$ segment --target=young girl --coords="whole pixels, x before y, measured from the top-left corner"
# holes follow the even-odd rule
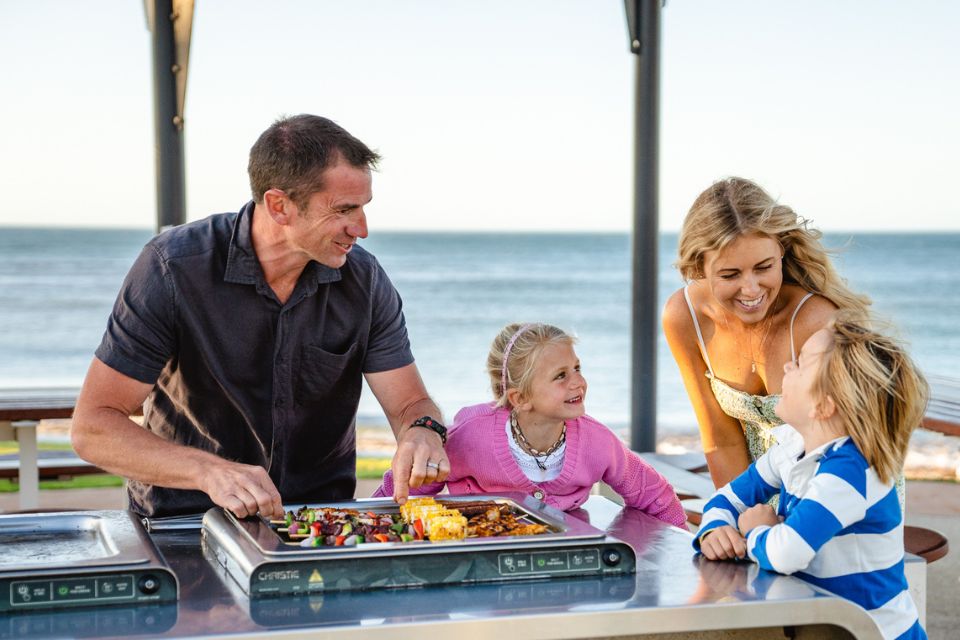
[[[849,314],[841,314],[832,326],[816,332],[802,348],[798,363],[786,363],[782,394],[776,412],[788,424],[777,428],[777,443],[741,475],[718,491],[706,505],[702,526],[694,545],[711,561],[747,557],[766,569],[797,576],[861,605],[873,616],[886,638],[925,638],[914,603],[909,594],[903,568],[903,516],[893,482],[900,472],[912,430],[922,420],[929,388],[901,346],[851,320]],[[778,491],[781,499],[778,514],[764,502]]]
[[[535,323],[507,325],[494,340],[487,362],[495,402],[466,407],[457,413],[445,447],[451,468],[445,484],[451,494],[524,492],[562,510],[576,509],[587,499],[594,484],[602,480],[620,494],[627,506],[634,507],[675,526],[685,528],[685,513],[669,483],[621,442],[607,427],[585,414],[584,403],[587,388],[573,344],[575,339],[552,325]],[[391,496],[394,488],[389,470],[375,496]],[[432,483],[412,491],[421,494],[437,494],[443,489],[445,483]]]

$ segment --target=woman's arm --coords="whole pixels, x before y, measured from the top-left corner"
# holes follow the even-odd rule
[[[681,288],[670,297],[664,309],[662,323],[666,338],[679,369],[699,426],[701,441],[713,482],[716,487],[724,486],[749,467],[750,461],[746,440],[740,422],[723,412],[716,400],[706,376],[707,368],[699,349],[696,332]]]

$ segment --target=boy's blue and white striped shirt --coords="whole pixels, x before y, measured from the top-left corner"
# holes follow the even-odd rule
[[[872,615],[886,638],[926,638],[905,579],[903,561],[903,518],[893,480],[883,484],[851,439],[844,437],[827,443],[805,455],[802,437],[791,427],[784,425],[774,430],[778,442],[742,474],[715,494],[705,506],[700,532],[694,544],[697,549],[703,533],[718,526],[729,525],[737,529],[737,517],[748,507],[766,502],[773,494],[780,493],[779,515],[785,519],[778,526],[757,526],[747,534],[748,556],[763,568],[798,577],[859,604]]]

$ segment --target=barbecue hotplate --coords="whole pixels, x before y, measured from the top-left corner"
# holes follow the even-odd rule
[[[125,510],[4,515],[0,518],[0,612],[110,604],[133,604],[177,601],[177,580],[137,518]]]
[[[335,591],[504,581],[575,576],[603,576],[635,573],[636,557],[631,547],[582,521],[522,494],[473,495],[463,496],[438,496],[436,500],[456,510],[458,503],[475,503],[479,500],[489,500],[505,506],[526,523],[545,525],[547,532],[535,535],[483,537],[444,541],[381,542],[343,546],[302,547],[285,540],[269,522],[259,517],[240,519],[217,507],[204,515],[202,530],[207,556],[216,559],[250,597]],[[390,499],[368,499],[308,505],[313,508],[354,509],[364,512],[397,514],[398,506]],[[300,505],[284,509],[296,510]]]

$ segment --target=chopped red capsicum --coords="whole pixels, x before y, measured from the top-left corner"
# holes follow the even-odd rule
[[[321,534],[321,522],[314,522],[310,524],[311,534],[315,537],[319,537]]]
[[[388,542],[389,540],[389,536],[385,534],[379,533],[375,533],[373,537],[380,542]]]
[[[343,546],[346,536],[341,535],[337,535],[335,539],[335,546]]]
[[[414,530],[416,534],[417,539],[420,540],[424,539],[424,526],[422,520],[418,518],[414,520],[413,525]]]

